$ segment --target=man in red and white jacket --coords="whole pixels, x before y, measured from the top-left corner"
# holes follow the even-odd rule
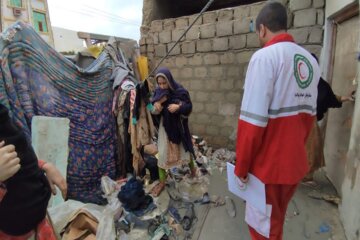
[[[272,212],[270,218],[270,239],[282,240],[283,225],[288,204],[296,189],[297,185],[307,173],[309,169],[306,156],[305,143],[313,124],[316,114],[317,87],[320,76],[320,72],[318,64],[308,51],[294,43],[292,36],[286,33],[287,23],[287,14],[284,6],[276,2],[272,2],[265,5],[256,19],[256,27],[260,42],[263,48],[257,51],[251,58],[246,75],[244,96],[242,101],[241,112],[238,122],[238,129],[236,153],[236,162],[235,173],[244,184],[248,181],[248,173],[253,174],[265,183],[266,203],[272,205]],[[253,228],[249,226],[252,239],[268,239],[261,235]]]

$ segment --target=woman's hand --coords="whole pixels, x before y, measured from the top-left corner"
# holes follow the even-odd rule
[[[340,102],[354,101],[355,99],[351,96],[341,96],[340,100],[342,101]]]
[[[17,156],[17,154],[15,150],[15,146],[11,145],[6,145],[5,147],[5,142],[1,140],[0,145],[0,182],[2,182],[8,179],[18,172],[20,169],[20,160]]]
[[[168,107],[169,112],[173,113],[177,112],[180,108],[180,105],[178,104],[170,104]]]
[[[348,102],[346,101],[354,102],[355,100],[355,95],[356,91],[352,91],[349,95],[350,96],[341,96],[340,99],[341,102]]]
[[[157,112],[161,112],[163,108],[160,102],[155,102],[154,105],[154,107]]]
[[[167,96],[163,96],[159,101],[161,104],[167,101],[168,97],[167,99]]]
[[[64,199],[66,199],[67,193],[67,185],[66,181],[57,168],[51,163],[46,162],[43,166],[42,168],[45,172],[47,177],[53,194],[56,195],[56,190],[55,186],[57,186],[60,190]]]

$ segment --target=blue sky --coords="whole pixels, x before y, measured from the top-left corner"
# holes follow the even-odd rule
[[[140,29],[142,18],[142,10],[143,0],[61,0],[48,0],[50,15],[50,19],[52,26],[60,27],[76,31],[88,32],[108,35],[112,35],[139,40],[140,36]]]

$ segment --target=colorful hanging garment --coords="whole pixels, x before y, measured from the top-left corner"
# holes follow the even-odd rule
[[[101,204],[106,204],[105,200],[101,196],[100,180],[103,175],[115,178],[115,120],[111,111],[112,105],[112,86],[111,77],[114,64],[114,56],[118,56],[114,47],[106,48],[92,64],[85,69],[79,68],[48,45],[35,31],[31,26],[22,22],[17,22],[1,34],[0,41],[0,103],[4,104],[10,111],[10,116],[25,132],[30,142],[31,136],[31,121],[33,116],[40,115],[54,117],[65,117],[70,119],[69,157],[67,174],[68,188],[68,197],[80,201]]]

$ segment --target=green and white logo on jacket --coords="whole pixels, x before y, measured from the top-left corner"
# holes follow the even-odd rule
[[[308,87],[311,83],[313,79],[313,68],[309,60],[304,56],[299,54],[295,54],[294,59],[294,73],[297,83],[298,84],[300,88],[304,89]]]

